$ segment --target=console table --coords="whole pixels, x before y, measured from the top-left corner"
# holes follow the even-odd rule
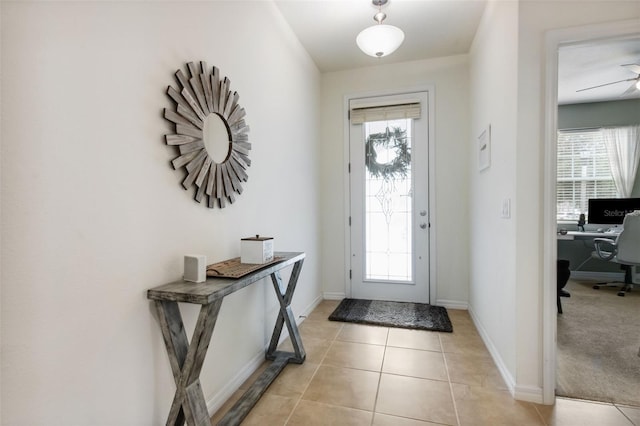
[[[204,283],[194,283],[181,280],[150,289],[146,296],[153,301],[157,310],[159,321],[176,385],[175,395],[168,416],[166,425],[183,425],[185,421],[190,425],[210,425],[210,419],[199,377],[220,308],[224,297],[232,293],[270,276],[280,305],[279,312],[273,331],[270,343],[265,355],[267,360],[273,360],[271,364],[220,421],[219,425],[237,425],[243,420],[269,386],[289,362],[300,364],[304,362],[306,356],[290,304],[292,299],[305,257],[305,253],[297,252],[276,252],[275,256],[282,259],[238,279],[218,278],[208,278]],[[178,302],[197,304],[202,305],[190,343],[187,337],[179,308]],[[295,352],[276,351],[284,324],[286,324],[292,344]],[[287,286],[283,284],[279,271],[290,265],[294,265]]]

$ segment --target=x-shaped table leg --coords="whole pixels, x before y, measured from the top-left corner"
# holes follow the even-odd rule
[[[273,332],[269,347],[266,353],[266,358],[273,361],[254,383],[225,415],[218,424],[218,426],[236,426],[240,424],[267,389],[289,362],[302,364],[306,356],[292,310],[290,305],[302,267],[303,258],[295,263],[286,289],[284,289],[281,277],[278,271],[272,272],[271,277],[280,306],[280,311]],[[293,353],[276,350],[284,325],[286,324],[294,349]]]
[[[183,425],[186,419],[187,425],[210,425],[210,420],[199,377],[223,298],[208,304],[202,305],[190,344],[187,338],[183,322],[177,302],[169,301],[155,301],[161,327],[176,385],[176,390],[173,402],[168,415],[167,425]]]
[[[280,309],[273,332],[269,347],[266,354],[267,359],[274,360],[277,355],[276,350],[282,331],[283,325],[286,324],[293,347],[294,351],[294,356],[289,356],[289,361],[299,364],[303,363],[306,357],[297,325],[290,305],[302,267],[303,258],[294,264],[286,290],[283,287],[283,283],[280,275],[278,271],[271,274],[273,285],[280,305]]]

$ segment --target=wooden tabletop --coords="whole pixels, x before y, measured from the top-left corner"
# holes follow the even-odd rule
[[[201,283],[197,283],[181,280],[155,287],[147,291],[147,299],[182,302],[197,304],[207,304],[226,296],[268,276],[273,273],[287,266],[302,260],[306,257],[304,252],[275,252],[274,256],[283,258],[280,261],[266,265],[265,267],[240,278],[236,279],[212,277],[208,277],[206,281]]]

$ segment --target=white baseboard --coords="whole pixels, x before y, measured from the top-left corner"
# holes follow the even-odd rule
[[[264,351],[258,353],[226,384],[207,401],[207,408],[210,416],[213,416],[233,394],[258,368],[264,361],[265,359]]]
[[[470,306],[468,311],[482,339],[490,353],[494,362],[498,369],[510,392],[515,399],[530,402],[541,404],[543,403],[543,391],[542,387],[516,385],[514,377],[509,371],[504,362],[497,349]]]
[[[605,272],[583,271],[571,271],[571,275],[570,278],[576,280],[596,281],[603,282],[624,281],[624,274],[615,272]]]
[[[513,394],[514,398],[518,400],[523,401],[530,402],[538,404],[543,404],[543,391],[541,387],[529,386],[524,386],[516,385]]]
[[[490,354],[511,394],[515,397],[515,380],[511,373],[510,373],[498,351],[484,328],[475,314],[471,306],[470,305],[468,310],[472,320]]]
[[[325,298],[323,295],[318,295],[304,310],[296,319],[296,323],[299,325],[310,314]],[[286,326],[283,329],[283,335],[286,330]],[[288,331],[287,333],[287,338],[288,336]]]
[[[329,300],[341,300],[345,298],[346,298],[346,294],[341,292],[324,292],[323,295],[324,299]]]
[[[438,306],[444,307],[448,309],[468,310],[469,304],[468,306],[468,302],[452,300],[444,299],[437,299],[435,305]]]
[[[571,271],[571,279],[580,280],[590,281],[605,282],[624,282],[624,273],[612,272],[605,272],[583,271]],[[637,285],[640,284],[640,273],[635,273],[632,277],[632,281]]]
[[[256,354],[235,376],[207,401],[207,409],[211,417],[233,394],[258,368],[265,361],[265,353],[267,346],[262,351]],[[323,301],[323,295],[318,295],[296,318],[296,324],[300,325],[313,310]],[[283,327],[281,335],[279,340],[279,344],[289,337],[287,328]]]

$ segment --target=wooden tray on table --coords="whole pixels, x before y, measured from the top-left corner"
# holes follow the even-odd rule
[[[261,264],[242,264],[239,257],[238,257],[213,264],[207,266],[207,277],[228,278],[240,278],[250,273],[278,262],[284,259],[284,257],[275,256],[273,260],[269,262]]]

